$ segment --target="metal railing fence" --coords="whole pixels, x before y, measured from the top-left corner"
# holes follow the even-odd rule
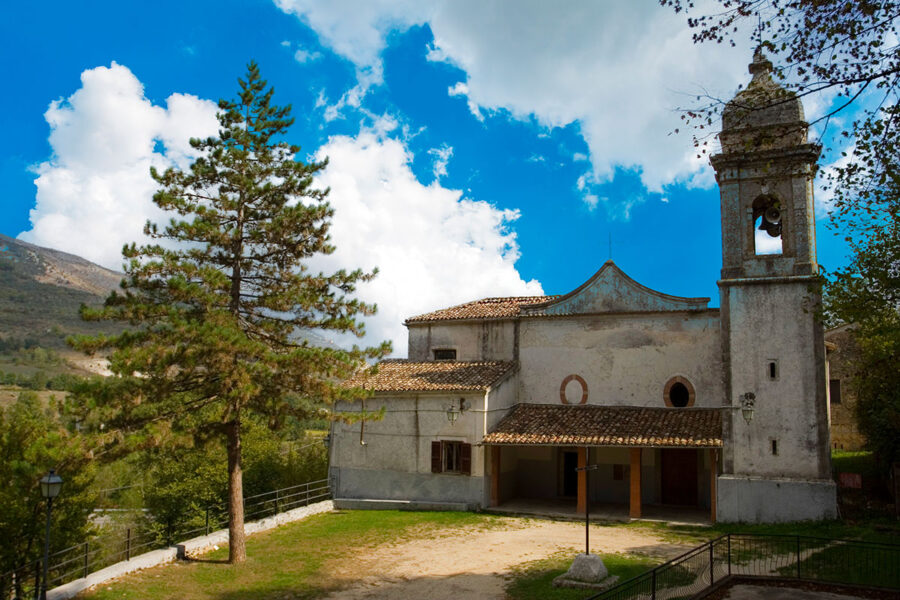
[[[116,563],[129,560],[143,553],[173,545],[177,541],[183,541],[228,527],[227,504],[221,503],[208,506],[201,512],[193,514],[187,522],[193,525],[203,523],[196,527],[171,529],[161,528],[136,529],[132,528],[94,537],[79,544],[51,553],[49,559],[48,589],[79,579]],[[327,480],[317,480],[243,498],[246,521],[257,520],[330,498],[331,494]],[[36,560],[0,575],[0,600],[21,600],[34,598],[40,583],[42,560]]]
[[[653,569],[590,597],[585,600],[678,600],[699,597],[706,591],[732,577],[782,579],[900,590],[900,544],[773,534],[727,534],[701,545]]]

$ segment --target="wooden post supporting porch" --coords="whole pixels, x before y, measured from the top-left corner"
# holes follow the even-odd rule
[[[717,451],[714,447],[709,449],[710,477],[710,519],[711,523],[716,523],[717,505]]]
[[[577,501],[576,512],[583,515],[587,509],[588,490],[586,485],[587,473],[584,469],[587,465],[587,449],[583,447],[577,448],[577,465],[579,470],[577,472]]]
[[[500,488],[501,466],[501,446],[491,446],[491,480],[490,501],[490,505],[494,507],[499,506],[500,502]]]
[[[641,499],[641,448],[631,448],[630,453],[630,491],[629,514],[630,518],[640,518],[642,514]]]

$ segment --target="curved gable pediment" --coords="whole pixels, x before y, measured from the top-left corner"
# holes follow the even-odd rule
[[[590,279],[572,292],[543,303],[530,305],[521,309],[522,316],[541,315],[587,314],[702,310],[706,309],[710,298],[690,298],[674,296],[656,291],[642,285],[629,277],[609,259]]]

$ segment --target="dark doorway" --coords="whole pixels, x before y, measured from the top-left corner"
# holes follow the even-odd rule
[[[661,482],[662,486],[661,493],[662,504],[689,506],[698,506],[698,478],[697,474],[698,456],[697,451],[693,449],[662,449],[661,454],[661,469],[662,473]]]
[[[576,469],[578,465],[578,456],[577,452],[569,452],[567,451],[563,453],[563,496],[569,497],[573,497],[577,496],[578,486]]]

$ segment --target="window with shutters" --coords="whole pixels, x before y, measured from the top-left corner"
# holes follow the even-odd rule
[[[432,448],[431,464],[433,473],[455,473],[467,475],[471,475],[471,444],[455,441],[445,441],[432,441]]]

